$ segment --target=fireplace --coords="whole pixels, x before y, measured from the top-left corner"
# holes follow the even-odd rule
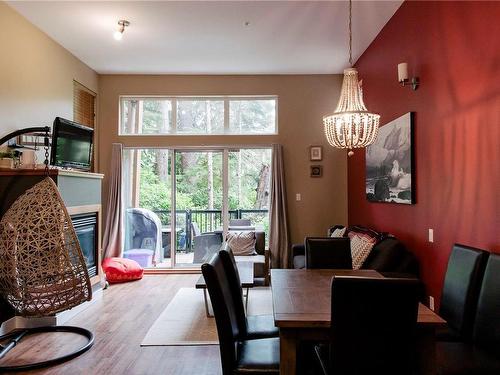
[[[84,258],[88,269],[89,277],[95,277],[98,273],[98,237],[97,216],[97,212],[89,213],[74,215],[71,216],[72,222],[76,232]]]

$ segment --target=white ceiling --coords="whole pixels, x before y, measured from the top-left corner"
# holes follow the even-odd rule
[[[88,2],[8,1],[9,5],[88,65],[99,73],[166,74],[302,74],[340,73],[348,65],[347,50],[347,27],[348,3],[344,1],[158,1],[154,2],[140,1],[94,1]],[[355,1],[353,5],[353,52],[355,61],[369,45],[398,8],[403,1]],[[120,42],[115,41],[112,35],[119,19],[127,19],[131,23]]]

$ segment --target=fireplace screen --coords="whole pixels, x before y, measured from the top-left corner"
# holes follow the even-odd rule
[[[73,215],[72,220],[80,245],[87,266],[89,277],[97,276],[97,215],[95,212],[90,214]]]

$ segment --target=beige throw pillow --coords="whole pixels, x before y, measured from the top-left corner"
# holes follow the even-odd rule
[[[375,243],[373,241],[369,241],[362,237],[357,235],[351,237],[350,247],[351,245],[352,266],[354,270],[360,269],[360,268],[370,253]]]
[[[227,237],[227,243],[230,248],[235,256],[239,256],[252,255],[256,254],[255,247],[256,239],[255,232],[251,231],[229,231]]]
[[[345,227],[341,228],[338,228],[333,231],[331,235],[332,238],[343,237],[345,233],[347,228]]]

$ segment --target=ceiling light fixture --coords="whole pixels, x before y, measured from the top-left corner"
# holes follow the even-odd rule
[[[362,85],[358,81],[358,73],[357,69],[353,67],[352,54],[352,1],[349,2],[349,62],[351,67],[344,70],[344,75],[340,98],[334,113],[323,117],[324,129],[329,144],[335,147],[345,149],[349,149],[348,156],[353,156],[352,148],[358,148],[365,147],[371,144],[375,141],[378,131],[380,115],[371,113],[367,109],[363,101]]]
[[[130,26],[130,22],[126,20],[119,20],[118,23],[118,27],[116,31],[115,31],[113,35],[115,40],[121,40],[126,27]]]

